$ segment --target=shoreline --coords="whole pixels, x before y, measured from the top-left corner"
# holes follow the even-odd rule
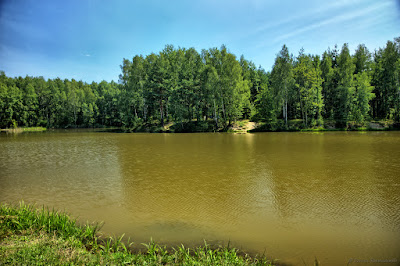
[[[174,247],[161,246],[151,240],[149,243],[143,244],[145,250],[131,248],[134,242],[123,240],[124,235],[117,237],[105,236],[101,233],[99,224],[79,224],[66,213],[46,208],[37,209],[33,206],[26,205],[22,202],[19,206],[11,206],[1,203],[0,208],[0,254],[0,264],[51,264],[55,265],[72,264],[99,265],[108,264],[141,264],[162,265],[169,264],[244,265],[283,265],[274,260],[269,259],[264,255],[258,255],[252,256],[235,248],[221,246],[215,247],[211,246],[204,241],[204,245],[193,248],[187,248],[182,245]]]
[[[169,123],[163,126],[160,126],[154,123],[145,125],[137,128],[115,127],[72,128],[55,128],[33,127],[24,127],[5,129],[0,129],[0,132],[11,134],[38,132],[44,132],[54,130],[91,130],[119,133],[218,133],[228,133],[243,134],[261,132],[317,132],[354,131],[364,132],[369,131],[400,131],[400,124],[389,120],[375,121],[371,121],[362,125],[358,125],[354,123],[350,124],[345,128],[341,127],[335,127],[335,123],[327,123],[323,126],[307,128],[303,128],[301,120],[293,120],[289,121],[287,126],[280,121],[275,123],[255,122],[247,120],[239,120],[228,126],[215,128],[215,125],[213,121],[196,121],[181,123]]]
[[[42,132],[47,131],[47,128],[43,127],[18,127],[16,128],[4,129],[0,129],[0,132],[11,133],[16,133],[33,132]]]

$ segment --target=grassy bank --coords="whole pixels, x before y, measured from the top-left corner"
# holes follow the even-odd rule
[[[47,130],[46,128],[42,127],[27,127],[23,128],[16,128],[4,129],[0,129],[0,131],[8,133],[15,133],[32,132],[42,132]]]
[[[163,247],[153,242],[145,244],[145,252],[131,250],[131,241],[123,241],[123,237],[105,237],[100,235],[98,224],[79,224],[66,214],[44,208],[40,209],[21,203],[19,206],[0,205],[0,264],[21,265],[48,265],[46,264],[57,265],[73,264],[86,265],[132,264],[147,265],[164,265],[173,264],[196,265],[274,265],[274,263],[261,256],[252,257],[233,248],[224,247],[210,248],[206,243],[200,247],[190,249],[183,246],[172,248]]]

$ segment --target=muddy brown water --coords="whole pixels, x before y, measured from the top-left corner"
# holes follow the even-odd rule
[[[246,251],[262,253],[285,262],[311,265],[316,257],[323,265],[343,265],[352,260],[393,260],[400,261],[400,132],[259,133],[242,135],[218,133],[180,134],[132,134],[83,131],[79,130],[24,134],[0,134],[0,203],[16,204],[22,200],[26,203],[52,207],[66,211],[81,221],[104,221],[103,232],[116,235],[124,234],[136,243],[148,242],[151,238],[159,243],[197,245],[206,240],[212,243],[229,244]]]

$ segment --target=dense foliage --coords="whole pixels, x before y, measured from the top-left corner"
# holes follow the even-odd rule
[[[372,53],[363,45],[359,45],[352,56],[346,43],[340,51],[335,47],[324,52],[322,56],[305,54],[302,49],[296,58],[290,54],[285,44],[278,54],[271,72],[267,72],[242,56],[238,59],[224,47],[202,50],[200,54],[193,48],[188,49],[178,48],[168,45],[159,53],[146,56],[136,55],[132,60],[124,59],[121,68],[122,72],[119,78],[119,83],[105,81],[88,84],[83,81],[54,79],[46,80],[42,77],[11,78],[0,72],[0,128],[21,126],[68,127],[87,127],[114,126],[134,129],[157,124],[161,126],[168,122],[182,123],[194,121],[213,121],[215,128],[225,127],[238,119],[251,119],[255,121],[263,121],[269,124],[280,124],[284,129],[288,124],[288,120],[301,119],[304,128],[323,126],[326,121],[334,122],[338,127],[345,127],[351,122],[361,125],[373,118],[400,121],[400,37],[388,42],[385,47]]]

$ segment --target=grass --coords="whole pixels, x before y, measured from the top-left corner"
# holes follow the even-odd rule
[[[100,234],[100,224],[79,224],[67,214],[45,208],[38,209],[20,202],[20,206],[9,206],[4,204],[0,206],[0,264],[19,265],[63,265],[67,264],[90,265],[118,265],[123,264],[156,265],[169,265],[173,264],[190,265],[274,265],[275,262],[269,260],[264,256],[258,256],[252,257],[234,248],[226,247],[211,248],[205,241],[204,246],[191,249],[183,246],[168,248],[152,241],[144,245],[145,251],[135,251],[131,248],[132,242],[123,240],[123,236],[117,237],[105,237]]]
[[[0,131],[3,131],[9,133],[15,133],[32,132],[42,132],[47,130],[46,128],[42,127],[25,127],[23,128],[16,128],[4,129],[0,129]]]
[[[27,128],[22,128],[24,132],[42,132],[48,130],[44,127],[25,127]]]

